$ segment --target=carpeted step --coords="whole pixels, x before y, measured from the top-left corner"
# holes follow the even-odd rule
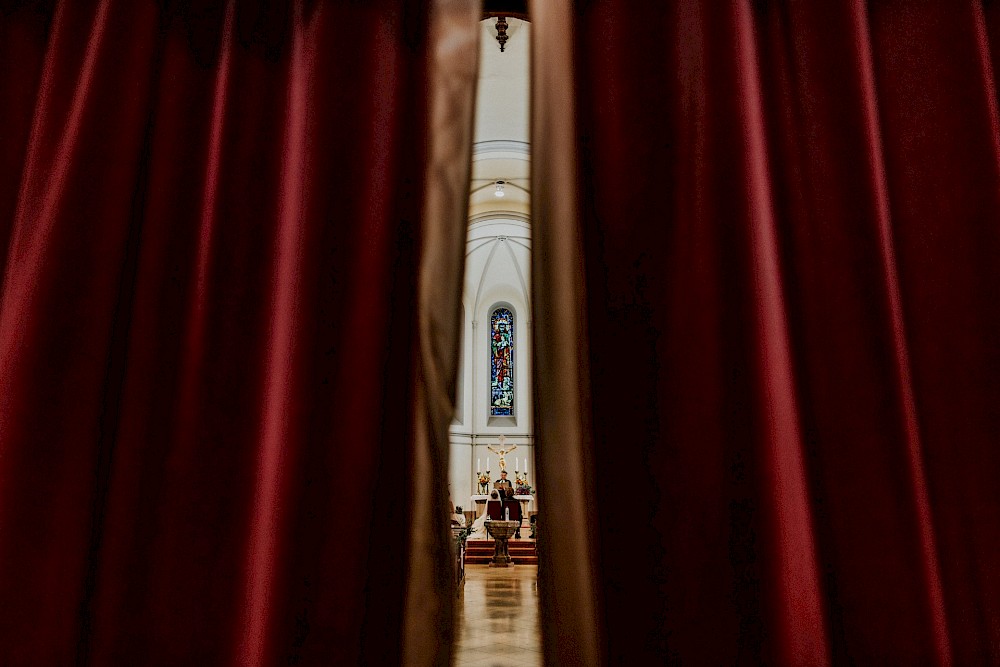
[[[487,540],[470,540],[466,542],[466,552],[465,561],[467,565],[485,565],[492,561],[494,550],[494,542],[491,538]],[[522,564],[537,565],[536,540],[508,540],[508,551],[515,565]]]
[[[492,557],[481,556],[483,557],[467,557],[466,561],[466,565],[489,565],[492,561]],[[517,565],[537,565],[538,561],[537,557],[512,557],[512,564]]]

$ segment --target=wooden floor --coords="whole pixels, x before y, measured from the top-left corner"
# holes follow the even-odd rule
[[[507,568],[493,568],[483,565],[467,565],[463,593],[458,602],[457,628],[454,667],[539,667],[543,666],[539,623],[537,580],[537,565],[517,565]]]

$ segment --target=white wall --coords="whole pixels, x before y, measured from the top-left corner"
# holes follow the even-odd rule
[[[530,67],[530,35],[531,23],[508,17],[508,40],[502,53],[496,40],[495,18],[481,21],[480,33],[480,70],[477,93],[477,101],[474,142],[478,143],[495,140],[529,141],[529,112],[528,82]]]

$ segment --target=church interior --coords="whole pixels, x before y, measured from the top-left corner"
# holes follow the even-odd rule
[[[449,430],[451,504],[456,507],[451,526],[456,538],[458,597],[454,665],[508,664],[529,666],[542,664],[537,588],[538,560],[535,548],[539,503],[531,471],[535,469],[532,419],[531,320],[530,83],[530,23],[524,13],[488,16],[480,22],[479,62],[462,309],[462,333],[454,418]],[[518,522],[517,529],[500,549],[494,534],[503,521]]]
[[[1000,3],[987,0],[765,0],[636,2],[625,0],[0,0],[0,665],[160,666],[385,665],[488,667],[639,665],[1000,665]]]

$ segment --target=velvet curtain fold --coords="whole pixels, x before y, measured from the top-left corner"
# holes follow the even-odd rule
[[[539,488],[570,492],[575,475],[596,479],[587,516],[569,518],[572,530],[543,529],[543,565],[558,584],[576,581],[580,603],[556,585],[542,587],[548,664],[572,664],[565,647],[612,664],[1000,664],[1000,448],[1000,157],[997,82],[1000,6],[978,2],[609,2],[535,2],[534,197],[535,304],[562,304],[536,332],[536,364],[563,375],[537,377]],[[574,439],[545,423],[563,415]],[[578,529],[593,538],[581,550]],[[578,550],[572,569],[561,559]]]
[[[430,173],[443,141],[455,164],[469,164],[478,14],[475,3],[439,2],[102,2],[5,2],[0,9],[0,228],[5,246],[0,325],[0,659],[5,664],[347,664],[446,664],[449,650],[404,631],[406,601],[419,593],[422,611],[448,625],[452,598],[445,500],[433,504],[441,510],[412,518],[401,493],[413,469],[428,476],[448,426],[439,411],[413,407],[447,394],[454,381],[453,355],[431,360],[420,312],[430,307],[424,262],[430,259],[460,277],[468,167]],[[450,26],[451,90],[432,106],[426,86],[445,68],[428,35],[442,21]],[[438,324],[458,321],[459,296],[436,303]],[[441,586],[412,592],[406,583],[423,579]],[[460,229],[456,252],[445,242]]]

